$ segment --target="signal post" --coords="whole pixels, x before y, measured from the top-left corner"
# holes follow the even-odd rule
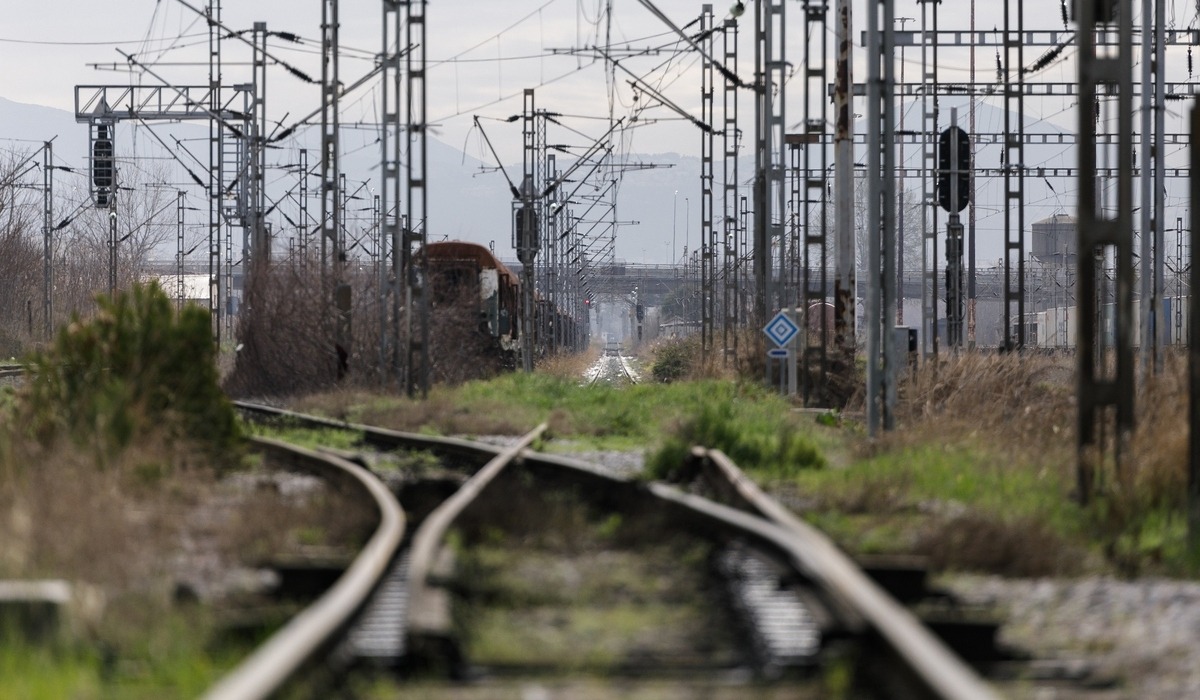
[[[968,205],[970,198],[971,150],[969,134],[957,126],[957,109],[952,109],[951,114],[952,125],[942,132],[939,138],[939,150],[938,203],[948,214],[946,252],[946,296],[947,344],[952,348],[961,348],[963,344],[963,313],[964,307],[963,252],[964,230],[959,214]],[[930,330],[936,334],[936,327]]]

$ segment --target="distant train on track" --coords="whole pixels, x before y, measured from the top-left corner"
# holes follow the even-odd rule
[[[466,303],[473,305],[477,310],[476,327],[478,333],[490,339],[490,352],[495,353],[505,367],[513,368],[520,364],[523,303],[520,278],[483,246],[463,241],[446,241],[426,244],[425,251],[434,307]],[[587,346],[587,321],[579,324],[569,310],[554,308],[539,295],[535,295],[534,312],[534,355],[544,355],[555,343],[568,349]]]

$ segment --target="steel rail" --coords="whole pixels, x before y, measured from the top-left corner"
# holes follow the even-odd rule
[[[669,508],[697,532],[708,532],[719,538],[745,538],[813,584],[845,629],[856,634],[872,632],[908,672],[918,688],[906,688],[913,696],[943,700],[993,700],[999,697],[983,680],[903,607],[879,587],[821,533],[798,519],[766,494],[720,451],[696,448],[693,453],[708,481],[735,505],[724,505],[662,483],[642,483],[611,475],[590,464],[564,456],[535,453],[517,445],[503,450],[489,445],[441,438],[440,442],[453,442],[462,455],[472,449],[477,457],[489,453],[498,462],[503,451],[520,458],[523,468],[541,476],[583,484],[591,495],[616,494],[628,504],[651,501]],[[404,435],[416,445],[434,438],[380,430],[373,427],[315,418],[315,424],[362,431],[367,442],[382,443],[392,435]],[[313,417],[260,406],[255,408],[312,422]],[[431,551],[420,580],[423,586],[433,562]],[[410,616],[423,605],[410,606]],[[434,545],[442,539],[428,537]]]
[[[439,616],[440,606],[429,604],[430,590],[427,580],[442,542],[450,526],[499,474],[524,452],[548,427],[544,422],[519,439],[515,444],[505,448],[469,479],[450,497],[425,518],[413,537],[409,567],[409,596],[407,632],[411,640],[434,630],[440,630],[445,626]]]
[[[250,402],[233,401],[235,408],[246,413],[260,416],[285,419],[330,429],[347,430],[360,433],[367,444],[386,448],[429,449],[456,456],[484,462],[503,451],[500,447],[463,439],[428,435],[399,431],[334,419],[326,418]]]
[[[630,370],[624,355],[618,355],[618,360],[621,366],[623,372],[629,381],[631,385],[636,385],[638,382]]]
[[[202,696],[207,700],[256,700],[274,696],[315,655],[333,641],[365,603],[383,576],[402,539],[405,526],[404,514],[395,498],[384,484],[367,470],[343,459],[267,438],[251,438],[258,449],[289,457],[296,468],[328,475],[353,482],[370,496],[379,512],[380,525],[351,565],[325,594],[291,620]]]
[[[992,699],[1000,698],[981,678],[910,613],[869,578],[824,535],[801,520],[765,493],[721,451],[699,449],[693,454],[702,458],[702,468],[711,483],[727,485],[727,493],[744,507],[785,530],[789,536],[789,547],[811,576],[851,604],[864,620],[937,698]]]

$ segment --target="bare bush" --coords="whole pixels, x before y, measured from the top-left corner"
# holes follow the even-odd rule
[[[323,291],[319,261],[313,261],[305,268],[289,265],[278,265],[254,272],[247,284],[245,300],[238,322],[238,349],[235,368],[225,385],[233,395],[285,396],[335,388],[397,386],[392,369],[398,351],[393,337],[381,348],[381,338],[391,333],[391,319],[381,314],[377,271],[369,264],[348,266],[345,279],[351,286],[350,336],[341,359],[333,341],[335,333],[332,293]],[[455,383],[493,375],[505,367],[497,342],[482,329],[476,289],[442,284],[434,274],[430,277],[432,289],[429,350],[431,377],[435,383]],[[400,338],[398,362],[403,364],[404,336]],[[339,377],[339,359],[345,364]]]
[[[225,382],[227,391],[234,396],[267,395],[275,396],[314,391],[332,386],[336,378],[337,358],[331,340],[333,335],[318,267],[277,266],[258,269],[248,281],[238,321],[238,347],[234,369]]]

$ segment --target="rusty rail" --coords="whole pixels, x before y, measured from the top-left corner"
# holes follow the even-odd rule
[[[207,700],[256,700],[273,696],[312,658],[334,641],[364,604],[384,574],[403,537],[405,522],[400,506],[387,487],[366,469],[342,459],[278,441],[254,437],[253,442],[257,448],[285,457],[299,470],[321,474],[340,482],[350,482],[365,492],[379,512],[379,526],[352,564],[325,594],[285,625],[204,695]]]
[[[710,482],[738,505],[783,529],[787,534],[787,548],[805,574],[852,607],[863,621],[910,670],[920,684],[935,698],[992,700],[1000,698],[980,677],[907,610],[870,579],[824,535],[801,520],[765,493],[721,451],[697,449],[692,454],[700,459],[701,469]]]

